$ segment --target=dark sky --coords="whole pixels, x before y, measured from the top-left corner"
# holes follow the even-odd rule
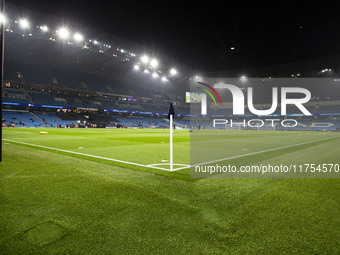
[[[128,0],[112,1],[89,0],[77,1],[71,1],[57,0],[53,1],[39,0],[30,1],[24,0],[7,0],[5,3],[9,3],[74,21],[127,39],[146,47],[156,50],[199,71],[214,71],[268,65],[289,62],[317,57],[334,55],[340,53],[340,16],[339,1],[274,1],[268,2],[263,0],[259,3],[242,1],[210,1],[206,0],[186,1],[132,1]]]

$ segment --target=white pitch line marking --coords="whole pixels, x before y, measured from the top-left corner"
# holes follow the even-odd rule
[[[187,167],[177,168],[176,171],[185,169],[189,167],[192,167],[204,165],[214,163],[228,160],[233,159],[240,158],[244,157],[258,154],[268,152],[274,151],[287,148],[303,145],[321,141],[325,140],[329,140],[335,138],[340,138],[340,136],[335,136],[333,137],[325,138],[307,142],[291,145],[281,147],[277,148],[269,149],[261,151],[249,153],[225,158],[211,161],[201,163],[193,165]]]
[[[28,143],[12,140],[6,139],[2,139],[2,140],[15,143],[27,145],[34,147],[43,148],[47,149],[52,150],[69,153],[71,154],[75,154],[83,156],[101,159],[105,160],[110,161],[132,165],[144,167],[149,168],[157,169],[166,171],[170,171],[170,170],[165,168],[153,166],[151,165],[146,165],[132,162],[115,159],[99,156],[83,153],[66,150],[56,148],[45,146]]]
[[[290,145],[277,148],[269,149],[261,151],[245,154],[229,157],[221,159],[205,162],[193,165],[186,165],[183,167],[177,168],[172,171],[177,171],[189,168],[189,167],[193,167],[207,164],[214,163],[222,161],[249,156],[267,152],[283,149],[298,146],[312,143],[325,140],[329,140],[335,138],[339,138],[340,136],[335,136],[333,137],[326,138],[292,145]],[[17,141],[6,139],[2,139],[5,141],[22,144],[38,147],[64,152],[76,154],[91,157],[96,158],[122,163],[139,166],[143,167],[147,167],[166,171],[170,171],[171,170],[165,168],[153,166],[154,165],[159,165],[157,164],[145,165],[131,162],[114,159],[98,156],[87,154],[76,152],[59,149],[50,147],[32,144]]]

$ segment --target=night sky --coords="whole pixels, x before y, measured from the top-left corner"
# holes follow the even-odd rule
[[[340,53],[340,6],[339,1],[301,1],[297,2],[281,1],[274,1],[267,3],[258,3],[242,1],[162,1],[91,1],[87,0],[77,1],[7,0],[6,3],[23,7],[77,22],[129,40],[148,48],[158,51],[198,71],[215,71],[277,64],[338,54]]]

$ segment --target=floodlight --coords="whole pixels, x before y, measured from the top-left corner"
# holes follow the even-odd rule
[[[25,29],[29,27],[29,23],[26,19],[23,19],[19,20],[19,23],[22,28]]]
[[[48,31],[48,27],[45,25],[39,27],[42,31],[47,32]]]
[[[147,74],[151,72],[147,69],[146,70],[145,68],[144,73],[148,73]]]
[[[152,75],[153,78],[158,78],[159,76],[155,71]]]
[[[197,75],[193,77],[194,81],[199,82],[203,82],[203,77],[202,77],[198,75]]]
[[[139,65],[135,64],[133,68],[135,70],[139,70],[140,69]]]
[[[151,67],[157,67],[158,65],[158,61],[156,59],[152,59],[150,62]]]
[[[66,28],[62,28],[58,30],[58,32],[59,36],[63,39],[67,39],[69,36],[69,32]]]
[[[170,74],[172,75],[176,75],[177,74],[177,70],[173,68],[170,70]]]
[[[96,46],[98,43],[98,41],[94,40],[93,42]]]
[[[84,38],[82,37],[84,36],[79,33],[75,33],[74,36],[75,41],[79,42],[83,40]]]
[[[163,82],[167,82],[169,80],[164,76],[163,75],[162,80]]]
[[[243,75],[243,76],[240,77],[241,82],[242,81],[246,81],[247,79],[247,77]]]
[[[0,23],[1,23],[5,24],[7,21],[6,17],[4,15],[0,14]]]
[[[141,57],[141,61],[145,64],[148,63],[149,59],[149,57],[145,55]]]

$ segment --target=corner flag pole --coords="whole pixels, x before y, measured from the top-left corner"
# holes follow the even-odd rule
[[[170,118],[170,171],[173,171],[173,116],[171,113]]]
[[[173,104],[174,103],[170,102],[170,106],[167,118],[169,119],[170,125],[169,129],[170,131],[170,171],[173,171],[173,120],[175,113],[174,109]]]

